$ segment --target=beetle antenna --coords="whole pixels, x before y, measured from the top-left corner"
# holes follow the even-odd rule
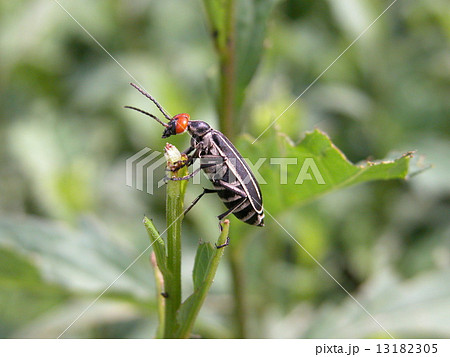
[[[151,95],[137,85],[133,83],[130,83],[130,85],[134,87],[136,89],[142,94],[153,102],[158,108],[164,116],[166,119],[170,121],[171,119],[167,112],[164,109]]]
[[[161,124],[166,127],[170,126],[169,125],[163,122],[158,118],[152,114],[149,113],[141,109],[135,107],[129,106],[125,106],[125,108],[130,109],[132,109],[144,114],[148,116],[149,116],[154,119]]]

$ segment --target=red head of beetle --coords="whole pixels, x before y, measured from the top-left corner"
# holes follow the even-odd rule
[[[190,115],[186,113],[182,113],[174,116],[173,120],[176,120],[175,129],[176,127],[176,134],[180,134],[185,132],[187,130],[190,118]]]
[[[170,136],[183,133],[188,129],[190,117],[189,114],[185,113],[181,113],[176,115],[171,119],[163,133],[162,138],[166,138]]]

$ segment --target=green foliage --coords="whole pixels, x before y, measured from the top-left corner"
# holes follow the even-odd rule
[[[130,263],[136,257],[99,229],[97,223],[87,220],[78,232],[56,223],[35,218],[21,219],[2,219],[0,221],[0,245],[8,249],[1,249],[1,291],[0,296],[1,306],[2,336],[34,338],[38,336],[49,338],[56,338],[105,287],[105,280],[113,281]],[[134,315],[133,309],[126,309],[124,314],[120,302],[124,301],[137,307],[149,307],[143,300],[151,295],[151,289],[146,286],[148,279],[148,266],[137,263],[126,277],[117,281],[105,295],[105,302],[88,313],[83,328],[90,330],[96,324],[115,320],[112,316],[108,317],[104,309],[110,300],[114,302],[108,308],[117,308],[117,317],[121,319]],[[74,298],[81,301],[77,304],[70,302]]]
[[[195,259],[193,271],[193,278],[194,290],[198,290],[202,285],[205,281],[215,252],[215,249],[211,243],[205,243],[201,242],[198,247]]]
[[[245,93],[263,57],[264,43],[269,17],[275,4],[279,0],[258,0],[254,1],[236,0],[203,0],[210,28],[210,32],[219,60],[218,90],[216,94],[217,100],[217,109],[220,120],[221,130],[230,137],[234,136],[237,131],[235,127],[241,129],[240,110],[245,98]]]
[[[328,136],[319,130],[307,133],[300,143],[294,144],[286,135],[279,133],[275,135],[267,135],[254,143],[252,139],[247,137],[242,139],[239,146],[251,157],[267,159],[259,171],[262,176],[266,181],[267,186],[262,185],[267,208],[272,214],[289,209],[293,206],[303,204],[331,191],[344,188],[359,183],[375,180],[404,179],[408,173],[408,166],[411,155],[408,153],[395,160],[379,161],[369,161],[356,165],[352,164],[338,148],[333,144]],[[271,189],[264,190],[265,186]]]
[[[268,22],[273,9],[278,0],[266,0],[246,1],[241,0],[237,2],[236,37],[236,50],[237,54],[236,65],[237,66],[236,73],[237,102],[240,106],[245,98],[245,92],[254,76],[263,57]],[[235,125],[239,125],[239,122],[236,118]]]
[[[125,186],[124,160],[145,147],[162,150],[161,127],[122,109],[124,105],[136,105],[157,114],[145,99],[138,96],[127,84],[132,80],[56,3],[0,1],[0,225],[0,337],[56,338],[113,281],[108,291],[66,332],[65,337],[148,337],[157,330],[158,304],[146,253],[118,279],[114,280],[149,246],[140,220],[143,214],[153,219],[156,227],[165,226],[164,188],[151,195]],[[450,228],[448,220],[450,189],[448,98],[448,4],[444,1],[398,1],[282,115],[275,125],[296,143],[269,129],[253,146],[247,139],[235,141],[242,154],[254,163],[261,157],[291,156],[301,158],[314,151],[314,142],[297,144],[297,139],[315,128],[327,134],[348,160],[328,147],[345,171],[322,173],[328,177],[364,170],[358,180],[395,166],[404,174],[407,163],[420,171],[425,167],[423,155],[434,168],[407,180],[375,181],[329,192],[307,180],[301,185],[278,185],[279,166],[263,164],[260,172],[269,185],[262,185],[265,206],[274,216],[394,337],[449,337],[449,268]],[[236,38],[234,113],[231,117],[235,138],[244,131],[255,138],[297,98],[388,5],[377,0],[312,2],[287,0],[281,2],[235,0]],[[205,13],[188,1],[130,2],[129,6],[109,0],[96,3],[82,1],[64,6],[170,113],[185,112],[226,132],[211,103],[218,101],[224,76],[216,60],[224,60],[211,44],[210,18],[220,16],[220,1],[204,1],[215,8]],[[246,287],[241,291],[249,311],[246,328],[250,337],[384,337],[384,332],[309,257],[269,216],[263,230],[234,221],[230,232],[231,246],[226,249],[225,256],[241,255],[239,271]],[[234,276],[221,266],[193,330],[205,338],[235,337],[239,327],[230,318],[237,293],[227,284]],[[223,206],[216,197],[203,198],[183,222],[183,258],[193,263],[198,239],[212,239]],[[199,195],[200,187],[188,186],[186,202]],[[388,157],[393,163],[368,166],[373,158]],[[180,147],[188,146],[188,138],[179,136],[170,141]],[[314,131],[319,144],[331,145],[326,138]],[[400,154],[415,149],[413,159]],[[163,177],[164,169],[155,172],[155,177]],[[299,170],[287,182],[296,181]]]
[[[369,310],[373,316],[391,331],[404,331],[414,337],[418,335],[439,338],[446,336],[448,332],[447,322],[450,315],[450,307],[448,303],[448,297],[450,293],[448,285],[442,283],[449,277],[449,270],[429,272],[406,282],[401,280],[395,273],[386,269],[379,272],[376,278],[370,280],[363,286],[362,293],[356,296],[359,302]],[[317,338],[321,336],[332,335],[338,338],[362,338],[366,337],[379,338],[389,338],[379,328],[368,319],[366,314],[356,305],[348,301],[337,306],[322,306],[314,320],[301,334],[303,338]],[[416,320],[419,326],[410,326],[415,325]]]
[[[179,311],[178,317],[180,325],[178,336],[182,338],[189,338],[196,318],[210,288],[212,284],[220,262],[226,247],[218,248],[209,243],[200,243],[196,254],[193,272],[193,277],[194,291],[183,303]],[[225,220],[222,225],[222,231],[217,241],[216,245],[221,246],[226,243],[229,231],[229,221]]]
[[[181,228],[184,215],[184,197],[187,180],[168,180],[166,198],[167,236],[165,243],[151,220],[144,216],[144,225],[150,238],[151,244],[155,253],[155,261],[153,265],[158,293],[157,299],[158,303],[159,325],[156,337],[162,338],[189,338],[197,316],[214,278],[218,266],[224,250],[224,244],[227,240],[229,229],[229,220],[224,221],[217,245],[222,248],[215,248],[209,243],[200,243],[198,247],[193,270],[194,293],[182,304],[181,265]],[[188,174],[186,165],[180,169],[174,170],[182,159],[180,152],[173,145],[167,144],[165,150],[169,178],[180,178]]]
[[[159,269],[162,272],[163,276],[169,274],[167,269],[166,254],[166,249],[164,241],[151,220],[144,216],[144,224],[150,239],[153,251],[155,252],[157,264]]]
[[[172,335],[168,336],[167,332],[158,337],[189,338],[197,316],[215,276],[219,263],[224,252],[223,248],[218,249],[209,243],[201,242],[198,247],[193,268],[193,283],[194,291],[177,309],[176,325],[177,331],[170,331]],[[159,233],[158,233],[151,220],[144,218],[144,223],[152,243],[152,247],[155,252],[157,264],[154,269],[159,268],[162,274],[162,286],[170,287],[174,278],[174,274],[167,266],[167,262],[171,258],[168,251],[166,251],[165,244]],[[217,242],[217,246],[223,245],[227,240],[229,229],[229,221],[224,221],[222,231]],[[173,293],[164,288],[160,293],[168,294],[164,299],[160,298],[159,302],[163,312],[166,308]],[[160,316],[160,325],[164,327],[168,318],[172,318],[166,314],[166,316]],[[174,237],[168,236],[168,241]]]
[[[97,222],[90,220],[86,220],[80,230],[74,230],[59,224],[38,219],[29,218],[25,220],[17,219],[9,219],[1,218],[0,223],[0,244],[31,258],[36,258],[34,263],[49,282],[60,285],[75,292],[81,289],[85,292],[95,293],[103,288],[105,276],[118,276],[129,264],[133,259],[134,254],[126,253],[124,247],[114,241],[111,236],[100,230]],[[130,294],[136,298],[149,294],[149,290],[144,283],[147,279],[145,271],[138,264],[131,274],[119,281],[111,288],[110,292]],[[130,286],[141,286],[132,292]]]
[[[69,296],[68,292],[64,288],[59,285],[46,282],[41,276],[40,272],[34,265],[31,259],[19,255],[13,250],[0,249],[0,284],[2,288],[0,290],[0,335],[7,337],[11,337],[12,332],[31,321],[40,315],[50,311],[54,306],[66,301]],[[20,310],[20,314],[16,313]]]

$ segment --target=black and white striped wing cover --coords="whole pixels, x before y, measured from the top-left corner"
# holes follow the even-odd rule
[[[221,180],[234,187],[236,192],[240,191],[245,193],[246,199],[229,189],[225,188],[217,182],[213,182],[214,186],[218,191],[219,196],[226,206],[228,208],[236,207],[233,213],[237,218],[249,224],[259,226],[264,226],[264,216],[261,190],[258,183],[251,170],[241,155],[232,143],[220,132],[213,130],[211,134],[215,147],[221,157],[225,158],[224,163],[227,169]],[[240,202],[239,206],[236,205]]]

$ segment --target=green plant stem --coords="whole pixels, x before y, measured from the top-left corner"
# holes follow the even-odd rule
[[[236,80],[236,0],[230,0],[226,2],[226,7],[224,12],[225,22],[224,26],[225,32],[225,40],[222,48],[220,52],[220,93],[218,101],[219,105],[218,107],[220,115],[220,126],[222,131],[228,138],[233,139],[235,133],[234,128],[234,123],[236,112],[236,102],[235,94]]]
[[[206,0],[204,2],[208,18],[215,47],[219,55],[220,67],[220,83],[218,101],[218,107],[220,130],[232,141],[235,135],[235,126],[237,110],[236,95],[236,64],[237,60],[236,45],[236,0],[229,0],[223,3],[223,7],[218,8],[214,6],[214,1]],[[241,338],[246,338],[246,312],[243,287],[244,285],[242,269],[242,262],[238,247],[233,246],[238,242],[234,242],[230,245],[229,254],[229,261],[233,284],[234,314],[236,337]]]
[[[242,256],[240,248],[243,245],[238,242],[233,242],[229,247],[228,260],[230,268],[232,280],[234,305],[233,313],[234,325],[236,326],[235,335],[236,338],[247,338],[247,312],[244,289],[245,283],[243,273],[244,270]]]
[[[174,338],[178,327],[177,312],[180,308],[182,295],[181,286],[181,225],[182,221],[184,196],[183,181],[173,181],[169,180],[167,184],[166,203],[167,235],[167,258],[166,262],[167,266],[167,270],[170,275],[170,279],[165,279],[165,292],[167,295],[165,302],[165,317],[164,338]],[[187,170],[181,170],[173,175],[181,177]]]
[[[195,299],[192,299],[192,304],[190,305],[189,312],[183,324],[177,334],[177,338],[189,338],[196,319],[202,305],[213,282],[220,261],[224,253],[225,247],[215,249],[213,258],[211,260],[205,280],[197,292],[195,290]],[[217,244],[218,246],[222,245],[226,242],[229,232],[229,220],[225,220],[222,224],[223,229],[218,239]]]
[[[235,98],[236,83],[236,0],[231,0],[226,2],[227,6],[225,10],[225,43],[220,58],[220,86],[219,111],[220,129],[230,140],[234,140],[235,132],[234,127],[235,117],[237,113],[236,108],[236,96]],[[233,285],[234,309],[235,330],[237,338],[246,338],[246,320],[247,315],[245,305],[244,293],[243,289],[244,285],[242,265],[242,258],[234,242],[230,247],[228,255]]]

